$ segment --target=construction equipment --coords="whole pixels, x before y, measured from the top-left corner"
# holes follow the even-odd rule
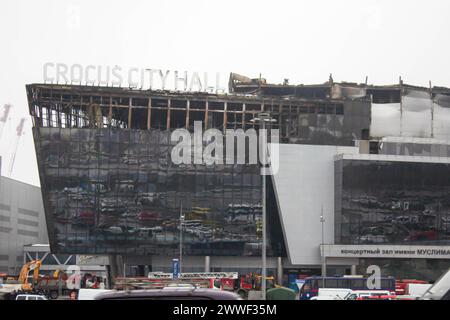
[[[26,292],[30,292],[33,291],[33,288],[35,284],[39,279],[39,271],[42,264],[42,260],[32,260],[24,265],[21,270],[20,272],[19,279],[18,279],[21,286],[22,291]],[[32,270],[33,272],[33,276],[32,281],[30,284],[28,277],[29,279],[29,274]]]
[[[60,293],[63,293],[67,291],[67,284],[66,286],[67,275],[64,271],[60,270],[56,270],[53,274],[53,276],[46,276],[40,277],[39,272],[43,261],[39,260],[33,260],[23,265],[19,276],[18,281],[21,286],[18,293],[21,294],[32,293],[36,294],[45,295],[52,299],[57,299]],[[33,272],[33,274],[30,282],[30,272]]]
[[[61,279],[59,278],[67,279],[67,275],[66,272],[60,269],[58,269],[53,272],[53,278],[56,279]]]

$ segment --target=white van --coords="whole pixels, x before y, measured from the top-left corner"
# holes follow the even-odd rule
[[[101,294],[107,292],[113,291],[114,290],[102,289],[79,289],[78,294],[78,300],[95,300],[96,297]]]
[[[407,295],[414,297],[421,297],[430,287],[431,289],[432,284],[415,284],[411,283],[407,285],[406,294]]]
[[[48,300],[45,296],[39,295],[38,295],[21,294],[16,296],[16,300]]]

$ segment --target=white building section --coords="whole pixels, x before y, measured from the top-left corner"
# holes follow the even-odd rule
[[[334,243],[334,156],[343,153],[355,154],[359,151],[357,147],[318,146],[281,144],[280,149],[280,165],[279,172],[273,176],[274,186],[280,213],[280,217],[289,259],[293,265],[317,265],[321,263],[318,243],[322,243],[320,218],[323,205],[324,227],[324,243]]]

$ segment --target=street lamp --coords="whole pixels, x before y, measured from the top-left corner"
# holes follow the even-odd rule
[[[179,225],[180,233],[179,237],[180,241],[179,246],[179,272],[181,275],[182,270],[182,266],[183,248],[183,229],[185,218],[184,214],[183,213],[183,206],[181,201],[180,208],[180,220]]]
[[[324,227],[325,219],[323,213],[323,206],[322,206],[320,219],[322,232],[321,250],[322,262],[322,269],[321,274],[322,272],[322,277],[326,277],[326,259],[324,255]]]
[[[266,252],[267,242],[266,219],[266,170],[261,174],[262,176],[262,210],[263,208],[262,217],[262,278],[261,282],[262,300],[266,300],[266,285],[267,271]],[[275,119],[271,118],[270,113],[264,112],[260,113],[254,118],[249,121],[260,124],[263,131],[264,132],[266,128],[266,123],[273,123],[277,121]],[[266,161],[266,152],[267,144],[259,147],[263,148],[262,149],[262,159],[264,162],[260,163],[265,169],[267,164]],[[268,138],[267,136],[266,143],[267,143]]]

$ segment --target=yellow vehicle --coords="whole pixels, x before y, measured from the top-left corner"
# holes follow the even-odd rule
[[[68,290],[66,285],[67,275],[63,270],[55,270],[52,276],[40,276],[39,273],[42,262],[41,260],[34,260],[23,265],[17,282],[21,285],[20,294],[25,294],[32,293],[44,295],[51,299],[57,299],[60,293],[67,293]],[[30,274],[32,271],[32,277]]]
[[[42,264],[42,260],[32,260],[24,265],[21,270],[20,272],[19,279],[18,279],[20,284],[21,284],[22,291],[27,292],[33,291],[34,284],[39,280],[39,271]],[[29,273],[33,270],[33,274],[31,284],[29,281]]]

